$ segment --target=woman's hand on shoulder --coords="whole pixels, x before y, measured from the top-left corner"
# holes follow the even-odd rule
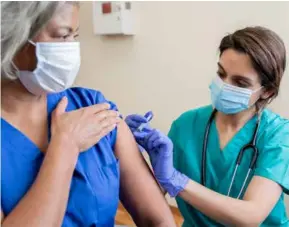
[[[52,115],[52,123],[51,127],[52,141],[55,137],[58,140],[64,141],[77,148],[78,152],[83,152],[100,141],[100,140],[114,129],[120,121],[119,114],[118,112],[113,110],[109,110],[110,106],[108,103],[97,104],[68,112],[65,112],[68,102],[67,98],[65,96],[59,103],[54,111]]]

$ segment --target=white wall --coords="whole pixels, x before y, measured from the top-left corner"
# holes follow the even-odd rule
[[[133,2],[132,6],[136,14],[137,34],[133,37],[102,37],[93,35],[92,22],[92,2],[82,2],[81,7],[81,28],[80,37],[82,52],[82,65],[77,84],[101,90],[107,97],[117,103],[121,111],[125,115],[129,113],[143,113],[149,110],[153,110],[155,114],[154,126],[166,132],[169,128],[171,122],[185,110],[210,103],[208,86],[216,71],[217,48],[222,37],[227,33],[248,25],[261,25],[269,27],[278,33],[286,43],[289,53],[289,2]],[[279,113],[289,118],[289,76],[287,71],[283,81],[280,97],[273,103],[272,108]]]

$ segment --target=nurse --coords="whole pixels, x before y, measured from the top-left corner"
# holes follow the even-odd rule
[[[148,151],[155,175],[164,190],[173,197],[177,196],[177,204],[184,218],[183,227],[204,226],[289,226],[289,222],[285,212],[284,193],[288,194],[289,190],[289,121],[267,109],[266,106],[278,95],[280,83],[285,69],[286,61],[286,52],[284,44],[278,35],[271,30],[261,27],[247,27],[224,37],[219,45],[220,57],[217,66],[217,75],[213,80],[210,86],[212,105],[188,111],[184,113],[172,123],[168,138],[158,130],[152,129],[148,126],[141,132],[135,129],[142,123],[147,123],[146,119],[139,115],[128,116],[126,120],[139,144]],[[250,144],[243,154],[240,165],[236,172],[236,161],[241,150],[246,144]],[[252,170],[248,172],[251,163]]]
[[[100,91],[83,88],[70,88],[78,72],[80,64],[80,49],[77,41],[79,22],[79,6],[77,2],[63,2],[33,1],[27,2],[7,1],[1,3],[1,145],[1,227],[11,227],[113,227],[119,199],[131,214],[137,226],[145,227],[149,226],[160,227],[175,226],[172,215],[161,191],[138,151],[135,141],[128,127],[119,117],[116,105],[107,101]]]

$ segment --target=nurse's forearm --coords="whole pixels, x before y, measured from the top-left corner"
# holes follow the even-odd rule
[[[62,138],[55,136],[51,141],[47,151],[42,165],[35,181],[25,196],[20,201],[16,207],[12,211],[4,220],[2,224],[3,227],[15,226],[28,227],[54,227],[61,226],[66,208],[72,176],[78,157],[78,150],[70,144],[69,138]]]
[[[225,225],[234,226],[258,226],[263,221],[258,214],[258,210],[255,204],[248,201],[238,200],[215,192],[209,189],[194,181],[190,180],[186,187],[184,191],[179,194],[180,197],[204,214],[214,220]]]

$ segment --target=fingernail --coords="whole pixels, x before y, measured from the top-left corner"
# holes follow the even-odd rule
[[[111,106],[109,103],[105,103],[107,107],[108,110],[109,108],[110,110]]]

